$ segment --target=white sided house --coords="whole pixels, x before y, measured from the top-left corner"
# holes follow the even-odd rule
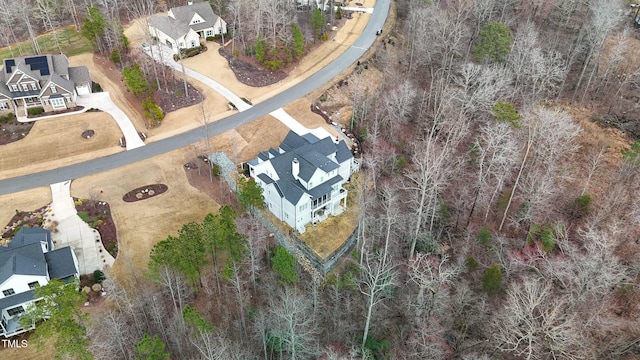
[[[87,95],[91,93],[91,80],[87,66],[70,67],[68,58],[63,54],[56,54],[52,55],[37,55],[3,59],[3,80],[0,84],[0,114],[5,115],[11,111],[17,116],[27,116],[27,109],[33,107],[42,107],[46,112],[61,110],[76,106],[77,95]]]
[[[7,246],[0,246],[0,335],[8,338],[25,332],[35,328],[35,323],[24,329],[19,323],[19,319],[28,311],[30,306],[39,300],[34,297],[34,288],[38,286],[44,286],[52,279],[59,279],[67,281],[78,277],[78,261],[73,251],[69,246],[54,250],[49,231],[38,227],[28,228],[23,226],[15,235]]]
[[[330,137],[319,139],[310,133],[302,136],[290,131],[278,148],[262,152],[248,163],[250,174],[262,189],[265,202],[269,209],[279,220],[284,221],[299,233],[304,233],[306,224],[314,224],[324,220],[330,215],[336,216],[343,212],[347,205],[347,190],[342,187],[349,179],[353,170],[353,155],[344,141],[335,141]]]
[[[148,23],[150,34],[160,42],[172,48],[174,55],[178,53],[179,49],[188,49],[200,46],[200,41],[208,37],[227,33],[227,25],[225,21],[214,13],[210,3],[205,1],[200,3],[189,2],[186,6],[171,8],[168,12],[167,16],[159,15],[155,15],[149,18]]]

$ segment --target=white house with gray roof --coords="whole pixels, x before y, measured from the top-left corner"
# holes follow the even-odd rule
[[[17,116],[26,116],[28,107],[42,107],[46,111],[62,110],[76,106],[77,95],[86,95],[91,93],[91,80],[87,66],[70,67],[68,58],[63,54],[47,54],[3,59],[3,80],[0,84],[0,113],[5,114],[12,111]]]
[[[149,18],[148,23],[150,34],[160,42],[172,48],[173,52],[177,54],[179,49],[188,49],[200,46],[200,39],[204,40],[208,37],[227,33],[227,25],[224,20],[214,13],[210,3],[206,2],[195,3],[190,2],[185,6],[171,8],[168,12],[167,16],[159,15],[155,15]]]
[[[306,224],[314,224],[324,220],[330,215],[336,216],[343,212],[347,205],[347,190],[342,187],[352,175],[353,155],[344,141],[333,140],[329,137],[320,139],[310,133],[302,136],[290,131],[278,148],[262,152],[248,163],[250,174],[262,189],[266,205],[274,215],[300,233],[304,233]]]
[[[20,327],[19,320],[37,300],[34,295],[34,288],[38,286],[44,286],[52,279],[60,279],[64,281],[68,281],[79,276],[78,261],[73,251],[69,246],[54,250],[50,231],[39,227],[28,228],[23,226],[15,235],[7,246],[0,246],[0,335],[8,338],[25,332],[34,328],[35,324],[27,328]]]

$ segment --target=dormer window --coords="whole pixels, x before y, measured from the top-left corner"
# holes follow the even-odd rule
[[[29,90],[28,88],[28,84],[22,84],[22,87],[23,91],[27,91]]]
[[[11,84],[12,91],[18,91],[18,89],[17,85],[13,84],[12,86]]]
[[[33,83],[31,83],[32,90],[37,90],[37,86],[35,82]]]
[[[10,289],[3,290],[2,292],[4,296],[10,296],[14,294],[15,294],[15,292],[13,288],[8,288]]]
[[[57,90],[55,85],[53,84],[51,84],[50,87],[51,92],[53,93],[57,93]]]
[[[33,289],[39,286],[39,282],[37,281],[35,281],[28,284],[28,285],[30,289]]]

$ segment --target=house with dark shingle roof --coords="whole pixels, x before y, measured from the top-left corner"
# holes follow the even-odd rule
[[[284,221],[299,233],[303,233],[307,224],[323,221],[330,215],[336,216],[343,212],[347,205],[347,190],[342,187],[351,176],[353,167],[353,156],[345,142],[328,138],[320,139],[311,134],[299,135],[290,131],[278,148],[260,152],[256,158],[248,162],[250,174],[263,190],[266,206],[279,220]]]
[[[3,79],[0,83],[0,112],[5,114],[11,112],[18,116],[27,116],[27,109],[33,107],[41,107],[46,111],[62,110],[75,106],[77,95],[86,95],[91,93],[91,80],[87,66],[70,67],[68,58],[63,54],[47,54],[3,59]]]
[[[188,49],[200,46],[200,41],[208,37],[227,33],[227,25],[225,21],[213,12],[213,10],[209,2],[194,3],[190,1],[186,6],[171,8],[168,12],[167,16],[155,15],[149,18],[148,23],[150,34],[160,42],[172,48],[173,52],[177,54],[179,49]]]
[[[54,250],[50,231],[39,227],[28,228],[22,227],[15,235],[6,247],[0,245],[0,335],[8,338],[25,332],[34,328],[35,324],[28,328],[23,328],[19,323],[20,317],[26,313],[31,305],[41,299],[36,299],[33,289],[38,286],[44,286],[52,279],[59,279],[65,281],[69,281],[79,276],[78,261],[73,251],[69,246]]]

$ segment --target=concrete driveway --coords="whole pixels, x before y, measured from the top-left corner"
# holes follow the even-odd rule
[[[70,194],[70,188],[71,180],[50,185],[52,193],[51,213],[48,217],[48,220],[57,222],[57,231],[52,231],[52,239],[55,243],[54,248],[58,248],[71,245],[78,260],[80,274],[89,274],[96,270],[103,270],[108,266],[112,266],[115,260],[103,247],[100,236],[97,230],[93,229],[77,215],[73,199]]]
[[[139,135],[132,122],[126,114],[112,101],[108,92],[102,92],[98,93],[93,93],[89,95],[78,96],[76,102],[79,105],[85,107],[85,111],[91,108],[99,109],[110,114],[114,119],[124,135],[126,142],[126,149],[129,150],[144,146],[144,142],[141,140]]]

